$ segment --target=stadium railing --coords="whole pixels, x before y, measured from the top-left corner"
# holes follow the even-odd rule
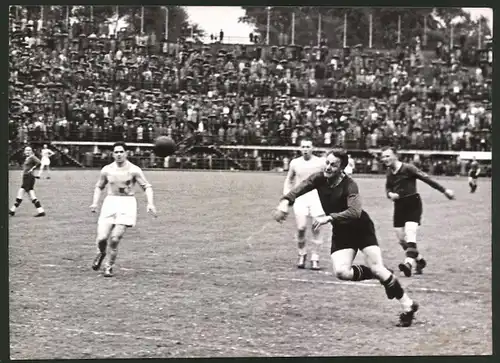
[[[289,161],[299,154],[299,147],[226,145],[220,146],[203,146],[197,145],[185,148],[175,155],[164,158],[156,156],[153,151],[153,143],[127,143],[129,150],[129,159],[134,163],[145,169],[162,170],[172,169],[191,170],[229,170],[286,172]],[[435,175],[465,176],[467,172],[469,161],[474,157],[482,164],[482,176],[491,176],[491,152],[449,151],[415,150],[399,150],[403,161],[414,162],[415,155],[419,155],[421,161],[416,161],[424,172]],[[113,142],[83,142],[55,141],[47,144],[56,152],[53,158],[52,166],[56,168],[100,168],[113,161],[111,150]],[[384,174],[384,168],[379,161],[380,149],[369,149],[367,150],[347,150],[356,162],[356,174]],[[11,168],[18,167],[22,161],[19,153],[11,159]],[[315,148],[315,153],[320,155],[331,148]],[[38,152],[35,142],[35,153]]]
[[[156,156],[153,151],[154,143],[127,143],[130,153],[130,160],[143,168],[152,169],[217,170],[278,171],[286,171],[288,162],[299,153],[300,148],[291,146],[256,146],[234,145],[203,146],[201,145],[187,146],[174,155],[166,158]],[[436,175],[466,175],[467,163],[475,157],[484,167],[484,175],[490,175],[492,152],[452,151],[414,150],[399,150],[401,157],[406,161],[413,161],[416,154],[420,157],[423,170]],[[66,153],[66,157],[62,157],[53,164],[57,167],[61,164],[72,167],[98,168],[112,161],[111,148],[114,142],[79,142],[55,141],[50,144],[56,151]],[[384,169],[378,160],[382,149],[352,150],[347,151],[358,162],[357,173],[377,174],[384,173]],[[319,147],[314,149],[315,153],[320,155],[332,148]],[[71,163],[72,159],[77,160],[79,164]]]
[[[465,160],[471,160],[474,156],[477,160],[492,161],[492,151],[450,151],[428,150],[415,150],[409,149],[407,150],[398,150],[399,155],[413,156],[417,154],[424,157],[431,156],[458,157]],[[270,152],[291,153],[300,151],[300,147],[296,146],[268,146],[246,145],[219,145],[218,148],[227,151],[245,151],[254,153],[265,152]],[[51,144],[57,146],[67,146],[88,147],[102,149],[110,148],[115,142],[80,141],[52,141]],[[365,154],[376,155],[381,153],[381,148],[372,148],[365,150],[347,150],[352,154],[357,154],[361,153]],[[127,142],[127,146],[131,148],[142,148],[146,150],[150,150],[154,147],[154,143],[139,143]],[[333,148],[320,147],[313,149],[318,152],[326,152]]]

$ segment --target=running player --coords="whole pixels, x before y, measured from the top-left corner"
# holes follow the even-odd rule
[[[474,193],[477,189],[477,180],[480,174],[481,170],[479,164],[476,159],[476,157],[473,157],[468,174],[468,181],[470,188],[470,193]]]
[[[25,160],[23,164],[22,186],[18,191],[16,199],[14,205],[10,208],[9,213],[10,216],[14,216],[17,208],[19,207],[22,202],[25,192],[29,194],[32,202],[37,210],[35,217],[42,217],[46,215],[44,210],[42,207],[40,202],[37,198],[34,190],[35,180],[38,177],[34,175],[35,171],[41,164],[40,160],[35,156],[31,147],[26,147],[24,150]]]
[[[311,218],[320,216],[324,214],[317,192],[313,190],[309,193],[298,198],[293,208],[296,221],[297,231],[298,253],[298,262],[297,267],[303,269],[305,268],[307,256],[306,241],[306,230],[308,222],[312,222]],[[324,166],[324,162],[322,158],[316,156],[312,153],[313,147],[312,141],[308,140],[302,140],[300,145],[302,156],[293,159],[290,164],[288,173],[284,183],[283,192],[286,195],[293,187],[298,185],[313,174],[322,171]],[[320,231],[311,229],[312,235],[311,258],[311,269],[315,270],[319,270],[319,249],[323,241]]]
[[[349,154],[348,156],[348,163],[344,171],[346,175],[350,176],[353,174],[355,167],[355,163],[351,156]]]
[[[410,326],[419,307],[404,291],[400,283],[394,274],[384,266],[373,223],[367,212],[363,210],[357,184],[353,179],[346,175],[343,171],[347,165],[348,159],[345,152],[337,152],[331,151],[326,155],[324,171],[312,175],[284,196],[280,202],[275,215],[275,219],[280,222],[286,218],[289,206],[294,204],[297,198],[313,190],[317,190],[321,203],[326,215],[314,218],[313,229],[325,224],[332,224],[331,257],[336,277],[342,280],[359,281],[370,279],[378,279],[385,289],[388,299],[396,298],[401,303],[403,311],[400,315],[400,326]],[[367,265],[353,265],[353,261],[359,249],[364,254]]]
[[[399,269],[408,277],[412,276],[412,271],[414,267],[417,274],[421,274],[427,264],[425,260],[419,252],[417,246],[417,230],[421,222],[422,210],[422,202],[420,196],[417,191],[416,183],[417,179],[421,180],[433,188],[438,190],[444,194],[449,199],[454,199],[454,194],[452,190],[446,189],[423,172],[413,165],[399,161],[397,154],[394,148],[385,146],[382,150],[382,162],[387,166],[386,181],[386,196],[394,202],[393,226],[400,244],[405,252],[406,257],[404,263],[399,264]]]
[[[113,269],[117,256],[119,243],[124,235],[127,228],[135,226],[137,214],[137,203],[134,193],[135,184],[139,184],[146,194],[147,200],[147,212],[156,215],[156,209],[153,202],[153,189],[146,179],[141,169],[127,160],[126,151],[126,143],[118,142],[113,145],[113,152],[114,162],[103,167],[95,188],[92,204],[90,208],[92,212],[96,212],[102,190],[108,185],[108,191],[102,205],[98,223],[96,242],[98,251],[92,265],[93,270],[98,271],[105,257],[109,238],[109,258],[104,269],[104,277],[113,277]]]
[[[47,171],[47,179],[50,179],[50,174],[49,176],[50,170],[50,162],[51,164],[50,158],[55,154],[52,150],[51,151],[45,143],[41,151],[41,165],[39,175],[40,179],[45,168]]]

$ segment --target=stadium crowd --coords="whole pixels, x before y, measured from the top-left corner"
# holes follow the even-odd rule
[[[9,72],[9,138],[14,145],[32,141],[64,140],[69,141],[115,141],[150,142],[162,134],[171,135],[177,142],[195,134],[201,144],[296,145],[303,135],[312,138],[317,146],[334,146],[355,149],[375,148],[389,144],[414,149],[491,151],[491,61],[457,47],[450,50],[444,46],[437,48],[432,60],[424,59],[418,40],[393,52],[370,52],[358,46],[338,51],[325,47],[212,45],[168,43],[150,36],[130,34],[126,28],[113,35],[104,27],[73,26],[69,35],[62,24],[47,24],[43,27],[31,20],[14,22],[10,35]],[[475,57],[476,68],[464,67],[463,62]]]

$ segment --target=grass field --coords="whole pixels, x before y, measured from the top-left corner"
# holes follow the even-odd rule
[[[455,190],[458,198],[452,202],[425,185],[419,184],[424,203],[424,219],[420,234],[420,247],[429,264],[424,275],[400,280],[421,306],[416,322],[409,328],[396,328],[400,304],[386,299],[383,289],[377,282],[347,283],[334,279],[329,258],[329,243],[323,244],[322,271],[297,270],[293,215],[282,225],[272,222],[271,215],[281,193],[284,175],[256,173],[154,171],[146,173],[154,187],[159,216],[156,220],[145,214],[145,196],[139,192],[140,209],[137,227],[128,231],[120,247],[115,278],[108,279],[90,269],[95,252],[95,233],[97,216],[88,212],[98,171],[55,171],[50,179],[37,182],[36,191],[49,215],[43,219],[32,218],[36,208],[26,199],[10,222],[10,341],[12,359],[160,358],[179,357],[432,355],[492,354],[491,271],[491,180],[481,179],[477,194],[469,194],[465,178],[442,178],[442,184]],[[392,204],[384,197],[384,178],[358,177],[365,208],[374,220],[387,265],[395,269],[404,256],[391,229]],[[20,172],[10,173],[10,198],[12,202],[20,182]]]

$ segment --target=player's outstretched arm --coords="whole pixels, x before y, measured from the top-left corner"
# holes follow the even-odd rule
[[[323,172],[313,174],[287,193],[281,198],[288,200],[290,205],[293,205],[296,199],[301,196],[317,188],[318,183],[320,178],[323,178]]]
[[[429,185],[431,187],[439,191],[444,194],[450,199],[454,199],[454,194],[452,190],[444,188],[441,184],[431,178],[425,173],[419,169],[412,165],[410,168],[411,171],[415,176],[418,179]]]
[[[289,206],[293,205],[296,199],[300,196],[310,191],[314,190],[317,186],[317,182],[318,178],[322,176],[322,173],[318,173],[312,175],[297,186],[291,190],[282,197],[278,206],[275,211],[274,215],[274,219],[279,222],[285,220],[288,214],[288,210]]]
[[[92,212],[96,212],[97,208],[101,195],[103,189],[104,189],[108,182],[105,170],[103,167],[101,170],[99,178],[95,186],[94,191],[92,203],[90,207],[90,208]]]

